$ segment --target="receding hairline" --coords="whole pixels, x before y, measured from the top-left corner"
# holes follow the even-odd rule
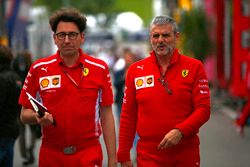
[[[172,24],[173,30],[176,34],[178,31],[178,27],[176,22],[172,17],[165,15],[162,15],[154,17],[151,23],[150,28],[151,30],[153,26],[166,25],[170,24],[171,26]]]

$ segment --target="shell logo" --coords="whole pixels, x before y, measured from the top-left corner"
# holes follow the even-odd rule
[[[136,85],[139,87],[143,85],[143,80],[142,79],[138,79],[136,82]]]
[[[49,83],[49,79],[45,78],[43,80],[42,78],[40,85],[41,83],[42,88],[44,88],[48,87]]]

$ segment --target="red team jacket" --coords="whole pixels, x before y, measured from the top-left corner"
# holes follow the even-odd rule
[[[19,103],[25,107],[32,108],[32,107],[25,92],[31,93],[30,94],[35,97],[38,90],[43,103],[56,120],[57,126],[53,126],[43,127],[43,142],[52,145],[57,145],[63,147],[80,144],[86,140],[87,140],[99,137],[101,132],[99,121],[99,105],[104,106],[112,105],[113,99],[110,76],[108,66],[101,60],[89,56],[83,53],[80,49],[80,57],[77,63],[72,67],[65,66],[58,52],[56,54],[46,58],[40,59],[33,64],[27,76],[20,96]]]
[[[199,139],[197,135],[200,127],[209,119],[210,113],[210,95],[208,81],[202,63],[197,60],[180,54],[177,49],[176,49],[166,72],[165,79],[168,83],[168,88],[173,94],[169,94],[159,80],[158,80],[161,76],[158,63],[154,52],[151,52],[149,57],[137,62],[130,66],[126,79],[126,83],[124,99],[122,110],[118,155],[118,160],[121,162],[128,161],[130,156],[129,152],[132,145],[135,132],[137,132],[140,138],[139,142],[148,144],[142,148],[156,149],[159,143],[170,130],[174,128],[180,129],[184,136],[180,143],[176,147],[182,148],[187,144],[192,147],[199,146]]]

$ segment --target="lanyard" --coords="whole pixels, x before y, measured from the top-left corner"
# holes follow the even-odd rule
[[[158,80],[162,85],[165,89],[169,95],[172,95],[172,92],[169,88],[167,80],[166,82],[164,78],[160,77],[159,79],[158,77]]]
[[[70,75],[62,65],[60,65],[62,70],[65,74],[76,87],[79,88],[79,85]],[[81,68],[83,69],[84,68],[83,64]],[[82,80],[82,76],[84,75],[81,75],[81,82]]]
[[[166,79],[164,78],[166,78],[166,74],[168,69],[167,68],[164,74],[163,75],[159,65],[157,65],[158,67],[158,69],[160,73],[160,78],[158,78],[158,80],[165,89],[169,95],[172,95],[172,91],[169,87],[169,85]]]

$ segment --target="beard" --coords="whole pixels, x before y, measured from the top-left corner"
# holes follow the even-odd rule
[[[173,44],[169,45],[165,44],[158,44],[160,45],[156,45],[152,46],[152,47],[154,51],[157,55],[164,55],[162,56],[167,55],[172,55],[173,52],[175,48],[175,45]]]

